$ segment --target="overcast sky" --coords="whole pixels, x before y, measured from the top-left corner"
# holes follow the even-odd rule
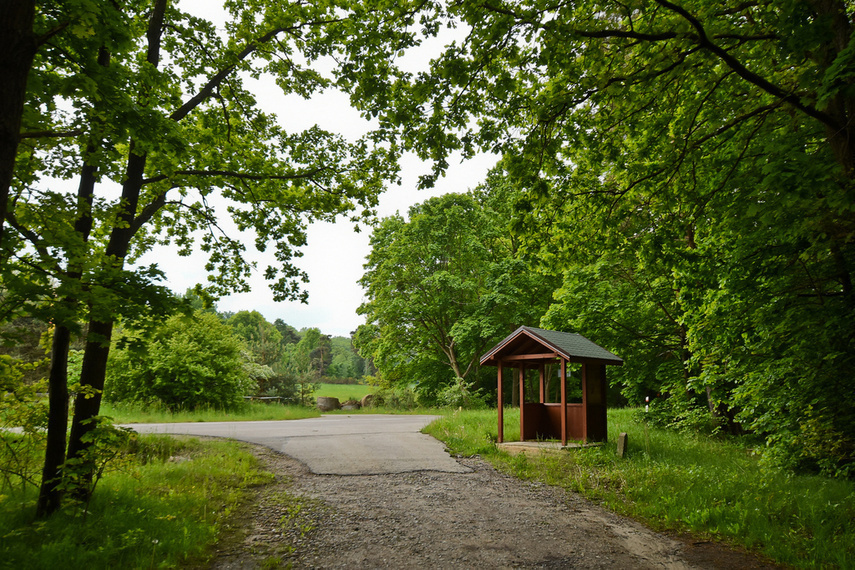
[[[246,244],[249,258],[258,261],[258,268],[251,284],[253,292],[224,297],[216,304],[220,311],[258,310],[271,322],[278,318],[297,328],[317,327],[325,334],[347,336],[365,321],[355,311],[363,301],[363,291],[356,281],[363,275],[363,265],[369,252],[370,227],[366,227],[359,233],[354,232],[353,223],[345,220],[338,223],[315,223],[308,228],[308,245],[303,248],[303,257],[295,259],[295,264],[307,273],[310,281],[305,287],[309,294],[308,305],[296,302],[276,303],[263,276],[264,268],[273,262],[272,255],[262,255],[254,251],[252,234],[247,234]],[[335,92],[327,92],[307,101],[295,96],[284,97],[272,81],[250,82],[264,111],[278,114],[285,127],[295,132],[316,125],[355,140],[371,127],[350,105],[345,95]],[[407,155],[402,164],[402,186],[392,186],[380,198],[378,213],[381,217],[399,212],[405,216],[408,208],[431,197],[451,192],[464,192],[482,182],[487,172],[496,163],[496,157],[483,155],[465,162],[451,159],[448,174],[438,181],[432,190],[416,191],[418,177],[429,172],[431,166]],[[168,287],[180,294],[197,283],[205,283],[204,255],[188,258],[180,258],[169,248],[159,248],[140,259],[140,264],[157,263],[166,274]],[[408,68],[414,70],[425,66],[430,57],[447,39],[437,41],[408,56]],[[181,6],[194,14],[216,20],[219,12],[213,12],[209,0],[184,1]]]

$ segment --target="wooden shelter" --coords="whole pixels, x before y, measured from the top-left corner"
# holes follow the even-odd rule
[[[623,365],[622,359],[580,335],[522,326],[481,357],[481,366],[498,366],[498,442],[503,443],[503,367],[515,368],[519,376],[520,426],[521,441],[540,439],[560,439],[565,446],[568,440],[587,442],[604,442],[607,438],[606,411],[606,365]],[[546,402],[545,379],[545,366],[550,363],[560,364],[560,403]],[[568,363],[581,363],[582,403],[568,403],[567,378]],[[539,369],[539,402],[525,402],[525,373],[526,369]]]

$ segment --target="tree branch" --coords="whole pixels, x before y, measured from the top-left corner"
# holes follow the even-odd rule
[[[299,173],[289,174],[273,174],[267,175],[242,173],[242,172],[219,170],[179,170],[169,174],[160,175],[143,180],[143,184],[148,185],[166,180],[173,176],[179,175],[209,177],[212,176],[221,176],[234,179],[258,181],[279,180],[285,181],[290,180],[299,180],[310,179],[316,176],[320,173],[331,169],[333,167],[323,166],[314,169]]]
[[[717,56],[740,77],[770,94],[777,97],[811,117],[836,130],[843,128],[833,117],[809,105],[802,103],[799,97],[792,93],[788,92],[748,69],[732,55],[709,39],[701,22],[685,9],[666,0],[654,0],[660,5],[679,15],[689,22],[697,32],[697,42],[708,51]]]
[[[19,137],[22,139],[33,138],[60,138],[80,136],[85,133],[81,128],[69,131],[51,131],[47,130],[43,131],[36,131],[20,133]]]

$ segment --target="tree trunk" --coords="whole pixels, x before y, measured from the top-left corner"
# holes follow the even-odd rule
[[[49,410],[47,439],[42,479],[37,506],[37,518],[45,518],[60,508],[62,495],[58,488],[60,469],[66,453],[66,434],[68,427],[68,412],[67,363],[70,344],[70,331],[68,327],[60,324],[55,329],[52,347],[51,366],[49,377]],[[85,164],[82,170],[78,193],[78,213],[75,225],[75,232],[79,235],[83,246],[88,243],[93,223],[91,211],[98,168],[90,164]],[[68,280],[79,280],[82,276],[82,270],[78,264],[69,268]],[[65,298],[62,303],[73,311],[79,301],[73,298]],[[94,152],[94,146],[90,145],[89,152]]]
[[[81,390],[75,399],[75,409],[69,436],[67,459],[73,459],[83,457],[91,444],[85,436],[96,427],[93,419],[99,415],[113,328],[113,320],[107,322],[97,321],[90,321],[88,334],[81,371]],[[94,465],[82,469],[81,487],[77,490],[80,499],[87,500],[94,471]]]
[[[45,518],[61,507],[62,492],[58,489],[61,466],[64,460],[66,445],[66,433],[68,425],[68,410],[67,363],[70,340],[70,330],[64,326],[57,326],[54,332],[51,356],[51,365],[49,377],[49,409],[47,439],[41,485],[37,505],[37,518]]]
[[[15,158],[20,135],[21,121],[26,93],[27,80],[37,48],[37,41],[33,31],[35,8],[35,0],[0,0],[0,137],[0,247],[3,243],[3,228],[7,210],[9,191],[14,171]],[[6,253],[0,248],[0,263],[5,262]]]

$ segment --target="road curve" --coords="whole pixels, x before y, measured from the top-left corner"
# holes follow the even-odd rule
[[[419,431],[438,416],[422,415],[327,415],[317,418],[284,421],[206,422],[155,424],[131,424],[127,425],[139,433],[179,434],[221,437],[259,444],[288,455],[304,463],[314,474],[349,475],[374,475],[423,471],[465,473],[471,471],[448,455],[442,443]]]

